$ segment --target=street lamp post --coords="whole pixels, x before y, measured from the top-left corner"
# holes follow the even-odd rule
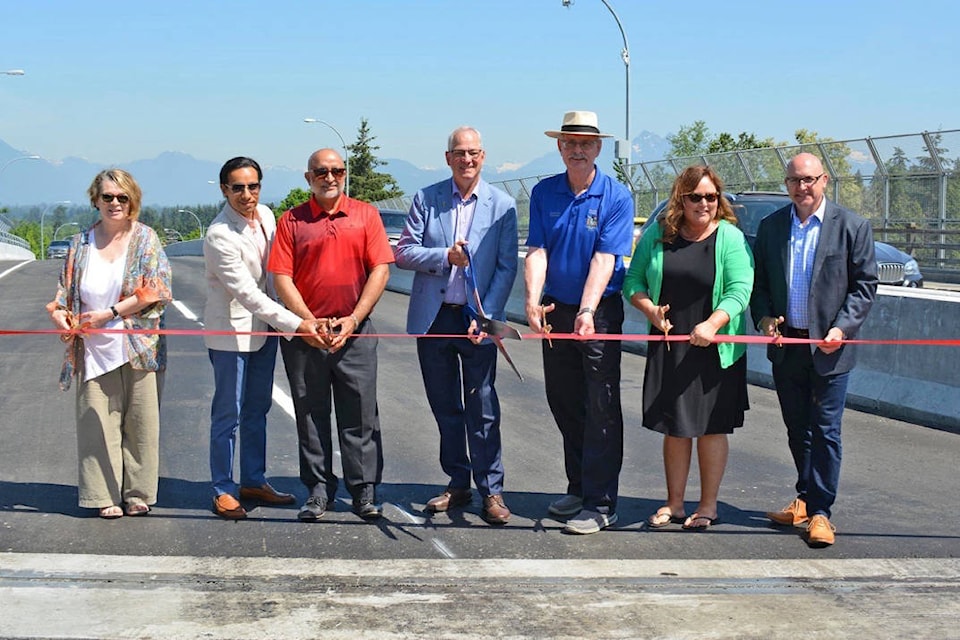
[[[52,239],[52,241],[56,241],[60,230],[65,227],[71,226],[75,226],[80,227],[81,225],[76,222],[67,222],[58,226],[54,232]]]
[[[25,155],[23,156],[16,157],[6,162],[0,169],[0,175],[10,165],[18,161],[27,160],[40,160],[42,156],[36,155]]]
[[[614,18],[620,31],[623,41],[623,48],[621,51],[621,58],[625,66],[625,124],[626,148],[624,157],[629,164],[632,141],[630,137],[630,55],[628,42],[624,27],[616,13],[610,4],[607,0],[600,0],[609,11]],[[573,4],[573,0],[561,0],[563,7],[569,7]]]
[[[41,259],[44,259],[46,250],[45,244],[44,227],[44,219],[47,212],[54,207],[65,204],[67,205],[71,204],[71,201],[67,200],[65,201],[59,201],[50,205],[43,210],[40,221],[41,240],[40,245]]]
[[[193,216],[197,222],[200,232],[200,237],[202,240],[204,233],[204,229],[202,224],[197,214],[190,210],[180,209],[176,212],[181,213],[185,213],[189,214]]]
[[[344,150],[344,159],[346,172],[345,189],[345,194],[349,197],[350,187],[350,179],[349,156],[347,148],[344,139],[338,130],[326,121],[314,118],[304,118],[304,123],[318,123],[326,126],[333,130],[340,140]]]

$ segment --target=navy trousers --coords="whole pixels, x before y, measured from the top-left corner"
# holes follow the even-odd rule
[[[500,407],[495,388],[497,349],[491,342],[474,346],[466,337],[458,338],[421,338],[417,340],[417,350],[427,399],[438,425],[440,436],[440,465],[450,479],[449,487],[464,489],[470,488],[471,476],[481,496],[502,494],[504,471],[501,458]],[[467,324],[462,308],[442,307],[427,334],[466,335]]]
[[[783,419],[787,429],[789,446],[797,472],[796,490],[799,498],[806,500],[808,515],[822,514],[829,518],[837,494],[842,456],[841,435],[841,422],[850,372],[825,376],[819,375],[814,368],[809,345],[798,345],[785,345],[784,361],[773,364],[773,374]]]

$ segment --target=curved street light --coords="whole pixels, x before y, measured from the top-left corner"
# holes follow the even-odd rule
[[[74,222],[67,222],[58,226],[54,232],[52,239],[52,241],[56,241],[60,230],[65,227],[74,226],[81,227],[80,223]]]
[[[41,215],[40,225],[41,237],[40,247],[41,259],[44,259],[46,252],[46,248],[44,240],[44,219],[47,212],[51,209],[57,206],[66,204],[67,205],[71,204],[72,201],[66,200],[64,201],[59,201],[48,206],[44,209]]]
[[[344,159],[346,172],[345,187],[344,193],[349,197],[350,187],[350,179],[349,156],[346,144],[343,137],[337,129],[327,122],[323,120],[314,118],[304,118],[304,122],[310,124],[315,123],[322,124],[330,128],[338,137],[344,150]]]
[[[25,160],[40,160],[42,156],[36,155],[24,155],[22,156],[16,157],[8,161],[0,167],[0,175],[10,165],[18,161]]]
[[[177,212],[180,213],[185,213],[189,214],[193,216],[197,222],[200,232],[200,238],[203,238],[204,233],[204,229],[202,224],[197,214],[190,210],[182,209],[178,209]]]
[[[621,51],[621,58],[625,66],[625,133],[627,146],[625,158],[629,164],[632,143],[630,137],[630,57],[628,41],[624,28],[619,18],[614,10],[607,0],[600,0],[609,11],[615,20],[620,31],[623,41],[623,48]],[[573,0],[561,0],[563,6],[568,8],[573,4]]]
[[[0,74],[4,75],[17,76],[21,76],[25,75],[25,71],[21,69],[15,69],[11,70],[1,71]]]

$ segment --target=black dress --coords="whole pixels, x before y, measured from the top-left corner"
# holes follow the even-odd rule
[[[727,369],[721,369],[717,344],[705,348],[693,346],[686,342],[670,342],[669,351],[665,342],[650,341],[648,349],[643,387],[643,425],[652,430],[676,437],[696,437],[713,434],[727,434],[744,424],[744,410],[749,409],[746,385],[746,355],[741,357]],[[717,231],[700,242],[690,242],[679,236],[673,243],[663,245],[663,274],[659,305],[671,305],[667,317],[672,323],[671,335],[688,335],[695,326],[709,317],[713,311],[712,296],[716,270],[715,256],[717,236]],[[657,328],[653,328],[651,334],[663,334]]]

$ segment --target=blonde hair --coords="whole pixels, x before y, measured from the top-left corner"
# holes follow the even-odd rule
[[[97,209],[102,189],[103,180],[110,180],[117,184],[129,198],[129,208],[128,219],[137,220],[140,212],[142,197],[142,192],[136,180],[127,171],[117,168],[102,170],[94,178],[87,191],[92,206]]]

